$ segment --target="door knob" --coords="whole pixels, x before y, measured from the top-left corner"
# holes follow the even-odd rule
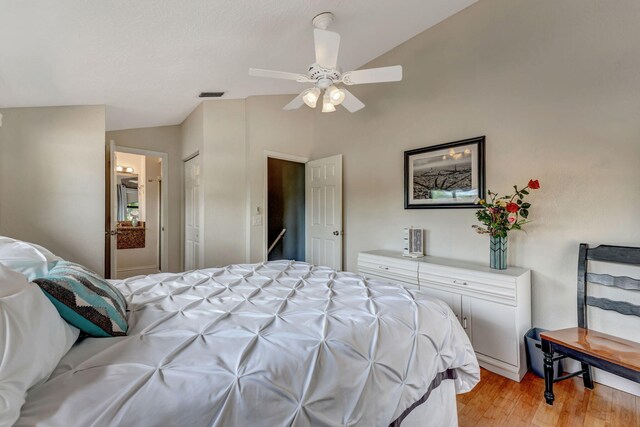
[[[335,236],[338,236],[340,234],[339,231],[338,232],[337,230],[333,232],[334,237]]]

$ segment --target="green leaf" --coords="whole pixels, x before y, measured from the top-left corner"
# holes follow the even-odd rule
[[[522,201],[523,200],[519,199],[515,202],[519,205],[522,205]],[[524,208],[524,205],[523,206]]]
[[[521,193],[527,195],[530,193],[526,190],[522,190]]]
[[[525,203],[527,202],[523,203],[521,207],[524,209],[527,209],[531,207],[531,204],[529,203]]]
[[[524,209],[523,208],[520,212],[520,214],[523,218],[527,218],[529,213],[528,210]]]

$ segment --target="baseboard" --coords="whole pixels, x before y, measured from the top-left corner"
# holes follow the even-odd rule
[[[489,357],[479,353],[475,353],[480,366],[492,372],[517,382],[520,382],[526,372],[526,366],[520,368]]]

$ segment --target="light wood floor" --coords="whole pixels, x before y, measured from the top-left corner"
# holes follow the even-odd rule
[[[573,426],[640,427],[640,398],[596,383],[594,390],[583,389],[581,378],[573,378],[553,385],[556,398],[553,406],[546,405],[543,398],[544,380],[529,372],[520,384],[482,369],[480,382],[471,392],[458,396],[459,427],[480,426],[506,426],[510,427],[527,426],[549,427],[556,426]]]

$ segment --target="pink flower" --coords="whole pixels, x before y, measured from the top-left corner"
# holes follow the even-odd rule
[[[509,223],[512,224],[516,222],[516,217],[514,216],[510,216],[507,218]]]

